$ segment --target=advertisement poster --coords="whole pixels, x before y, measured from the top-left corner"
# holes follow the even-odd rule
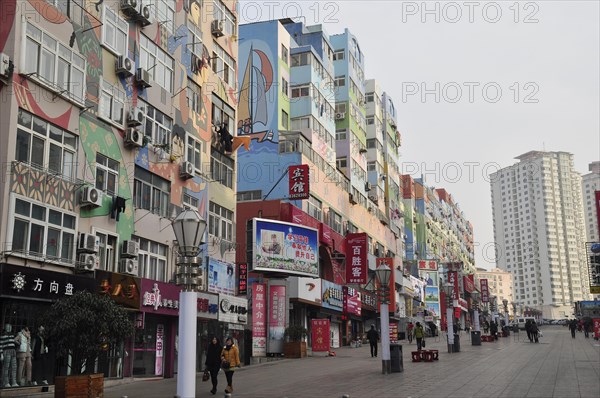
[[[346,282],[349,284],[363,284],[367,283],[367,273],[368,263],[367,259],[368,249],[368,237],[366,233],[352,233],[346,235]]]
[[[268,333],[269,343],[268,348],[270,353],[274,353],[283,352],[283,346],[287,312],[286,303],[286,286],[282,285],[271,285],[269,288],[269,306]]]
[[[290,223],[254,218],[254,222],[253,271],[261,271],[278,272],[290,275],[319,277],[318,264],[318,230]]]
[[[439,302],[439,287],[427,286],[425,288],[425,302]]]
[[[236,279],[235,274],[235,265],[230,263],[224,262],[210,257],[208,263],[208,292],[221,293],[229,295],[236,295],[235,286]]]
[[[441,316],[440,311],[440,307],[439,303],[435,302],[426,302],[426,308],[430,315],[435,317],[439,317]]]
[[[311,328],[312,350],[314,352],[328,352],[330,347],[330,321],[327,319],[311,319]]]
[[[489,298],[488,281],[487,279],[480,279],[481,300],[481,301],[485,303],[489,302]]]
[[[594,338],[599,339],[600,339],[600,318],[594,318],[593,320],[594,334]]]
[[[247,264],[239,264],[238,267],[238,295],[246,295],[247,293]]]
[[[252,284],[252,356],[266,356],[266,322],[267,318],[266,297],[266,284],[258,283]]]
[[[398,323],[392,322],[391,321],[389,325],[390,331],[390,344],[397,344],[398,342]]]
[[[343,286],[343,298],[344,296],[343,305],[343,313],[348,314],[360,316],[362,312],[361,309],[361,305],[360,292],[356,289],[347,286]]]
[[[322,280],[322,307],[338,311],[343,311],[343,293],[342,286],[326,280]]]
[[[289,180],[289,194],[288,198],[296,200],[299,199],[308,199],[310,190],[309,173],[309,165],[295,165],[293,166],[289,166],[288,170]]]
[[[433,286],[438,287],[439,285],[438,272],[436,271],[423,271],[419,270],[419,276],[426,282],[427,286]]]
[[[164,336],[164,324],[157,324],[156,335],[156,346],[155,369],[155,375],[163,375],[163,365],[164,347],[164,341],[163,343]]]

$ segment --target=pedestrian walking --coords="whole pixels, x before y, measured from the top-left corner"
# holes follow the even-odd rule
[[[488,334],[490,328],[490,324],[489,324],[488,320],[485,320],[483,323],[483,327],[485,335],[486,334]]]
[[[414,325],[411,320],[411,322],[408,323],[406,330],[407,330],[407,334],[409,343],[412,343],[413,337],[413,333]]]
[[[530,331],[533,341],[535,341],[535,343],[539,343],[539,329],[537,323],[533,320],[531,320],[530,325]]]
[[[498,340],[498,326],[496,322],[494,321],[492,321],[490,325],[490,331],[495,340]]]
[[[585,318],[584,323],[584,330],[585,338],[589,338],[589,334],[593,331],[593,323],[592,319],[588,317],[589,318]]]
[[[417,322],[415,327],[414,330],[414,336],[416,340],[418,352],[419,351],[425,346],[424,340],[425,338],[425,332],[423,327],[420,322]]]
[[[225,390],[225,393],[232,393],[233,391],[232,381],[235,368],[240,366],[239,352],[238,347],[234,345],[232,337],[227,337],[225,342],[225,346],[221,353],[221,368],[224,370],[228,384]]]
[[[371,324],[371,328],[370,329],[367,333],[367,337],[369,341],[370,345],[371,358],[372,357],[377,357],[377,344],[379,337],[379,335],[375,328],[373,324]]]
[[[205,365],[210,374],[212,384],[212,388],[210,391],[214,396],[217,390],[218,380],[217,376],[221,366],[221,354],[222,348],[221,343],[215,335],[208,344]]]
[[[571,332],[571,335],[574,340],[576,333],[576,332],[578,325],[578,323],[576,319],[574,319],[569,322],[569,328]]]
[[[533,342],[532,332],[531,321],[529,318],[525,323],[525,328],[527,335],[528,338],[530,342]]]

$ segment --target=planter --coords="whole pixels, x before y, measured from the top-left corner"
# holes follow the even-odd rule
[[[299,342],[284,342],[284,356],[287,358],[300,358],[307,357],[307,343],[303,341]]]
[[[103,398],[104,377],[103,374],[93,374],[89,375],[65,376],[59,376],[55,377],[55,398]]]

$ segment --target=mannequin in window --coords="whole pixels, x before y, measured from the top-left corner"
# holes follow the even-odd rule
[[[32,364],[31,341],[31,335],[29,329],[25,326],[17,335],[15,339],[17,351],[17,360],[18,364],[17,371],[17,380],[21,386],[32,385]]]
[[[31,347],[33,363],[33,380],[32,384],[35,385],[40,384],[47,385],[48,383],[45,373],[47,371],[48,363],[48,349],[46,343],[44,334],[45,330],[43,326],[39,326],[37,332],[33,336],[31,342]]]
[[[17,367],[16,358],[16,345],[15,338],[12,332],[12,324],[5,324],[2,336],[0,336],[0,359],[2,362],[2,383],[5,388],[12,387],[18,387],[16,380]],[[10,381],[9,378],[9,369],[10,371]]]

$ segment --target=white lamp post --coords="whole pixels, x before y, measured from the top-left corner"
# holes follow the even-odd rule
[[[391,373],[390,341],[389,318],[389,311],[388,307],[389,299],[388,295],[389,289],[389,283],[392,271],[386,264],[382,263],[376,268],[375,274],[380,286],[380,303],[381,334],[382,354],[382,373],[387,374]]]
[[[479,332],[480,332],[479,311],[479,302],[478,304],[480,293],[476,291],[474,291],[471,295],[472,300],[473,304],[473,311],[474,315],[473,324],[474,331]]]
[[[179,246],[179,255],[177,265],[176,284],[183,287],[180,293],[179,314],[178,377],[177,382],[177,396],[181,398],[196,398],[196,342],[197,320],[197,294],[198,288],[202,283],[201,261],[198,256],[206,226],[206,222],[196,210],[186,209],[179,214],[172,223],[175,236]]]
[[[508,329],[509,321],[508,305],[508,301],[507,299],[503,299],[502,302],[503,302],[504,310],[505,325]]]
[[[454,339],[453,316],[453,299],[454,285],[450,283],[446,283],[444,286],[444,290],[446,294],[447,302],[446,314],[447,328],[447,335],[448,353],[454,353]]]

